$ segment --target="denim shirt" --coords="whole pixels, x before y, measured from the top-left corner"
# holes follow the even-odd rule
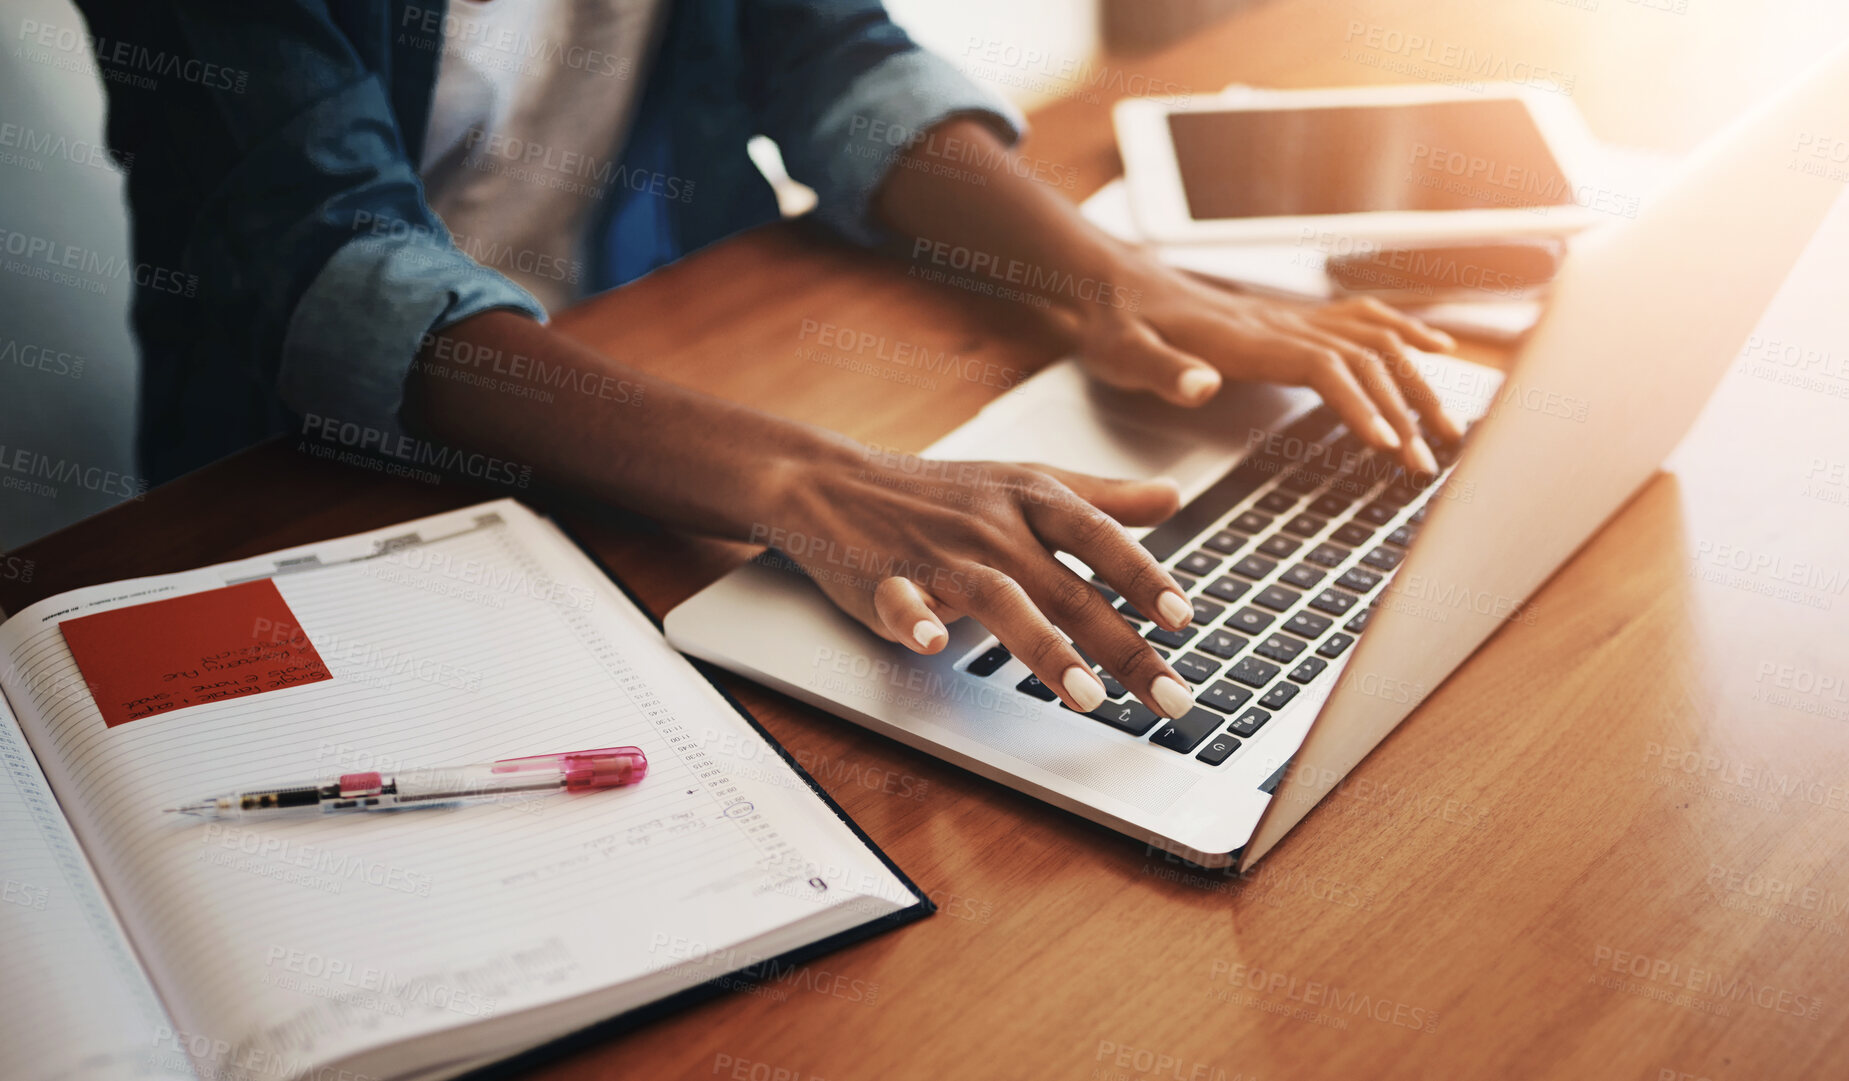
[[[133,319],[142,354],[141,469],[158,483],[271,435],[339,425],[359,450],[396,439],[403,384],[424,335],[491,308],[546,314],[526,291],[464,251],[426,205],[418,176],[437,67],[446,48],[443,0],[78,0],[92,32],[107,94],[111,149],[134,157],[128,182],[135,261],[160,271],[135,291]],[[761,133],[776,141],[792,176],[817,190],[819,218],[856,243],[878,240],[868,204],[905,140],[953,114],[984,116],[1009,139],[1021,132],[1020,115],[911,41],[875,0],[675,0],[618,171],[585,244],[586,291],[619,285],[729,234],[779,217],[774,195],[745,152],[748,138]]]

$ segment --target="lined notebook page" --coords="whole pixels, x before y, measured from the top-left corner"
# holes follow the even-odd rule
[[[31,607],[0,628],[0,646],[19,663],[7,691],[62,803],[191,1049],[209,1048],[210,1068],[278,1078],[417,1035],[468,1026],[510,1032],[509,1015],[647,975],[651,998],[760,959],[739,947],[822,912],[855,911],[846,927],[913,903],[910,893],[598,571],[550,525],[508,500],[271,557],[71,593]],[[266,576],[271,577],[334,678],[105,727],[56,626],[58,619]],[[159,809],[256,784],[308,781],[358,770],[434,767],[624,743],[643,747],[652,767],[641,784],[602,792],[411,812],[200,822]],[[456,1038],[444,1046],[460,1055],[479,1040]]]
[[[6,979],[0,986],[0,1077],[18,1081],[117,1081],[121,1079],[194,1078],[186,1059],[170,1046],[171,1024],[114,917],[12,714],[0,699],[0,835],[8,839],[0,858],[0,956],[5,958]]]

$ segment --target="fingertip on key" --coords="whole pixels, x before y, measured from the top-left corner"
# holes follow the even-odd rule
[[[1193,616],[1192,606],[1182,594],[1172,591],[1166,591],[1159,596],[1157,604],[1157,612],[1166,622],[1177,629],[1191,621]]]
[[[1104,686],[1092,672],[1085,668],[1076,665],[1067,669],[1061,682],[1076,707],[1082,712],[1089,712],[1097,708],[1104,702],[1106,695]]]
[[[1180,718],[1193,708],[1193,699],[1187,689],[1175,678],[1165,674],[1156,678],[1152,684],[1151,695],[1162,712],[1171,719]]]

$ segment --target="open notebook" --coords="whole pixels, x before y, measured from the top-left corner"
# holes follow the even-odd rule
[[[799,981],[813,952],[929,912],[931,906],[750,719],[665,642],[649,619],[557,528],[514,501],[499,501],[382,530],[205,569],[75,590],[32,605],[0,626],[0,950],[8,977],[0,991],[0,1075],[11,1081],[178,1077],[218,1081],[448,1077],[661,1000],[759,980]],[[647,778],[626,788],[425,810],[209,821],[163,812],[163,807],[244,787],[615,745],[638,745],[651,762]],[[213,650],[145,695],[121,674],[171,648],[162,631],[98,654],[60,622],[209,591],[237,599],[238,584],[269,581],[286,609],[264,607],[244,621],[263,643],[300,628],[323,669],[300,682],[301,656],[244,664],[250,650]]]

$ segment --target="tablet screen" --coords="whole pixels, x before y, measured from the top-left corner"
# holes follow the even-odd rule
[[[1176,112],[1168,118],[1190,215],[1197,220],[1401,211],[1520,208],[1571,204],[1573,193],[1527,108],[1518,100],[1494,99],[1397,105],[1213,112]]]

